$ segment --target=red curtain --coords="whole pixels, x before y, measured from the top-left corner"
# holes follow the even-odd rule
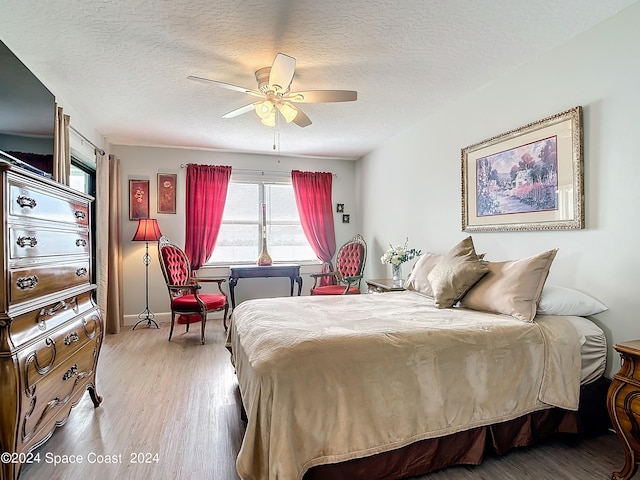
[[[332,174],[324,172],[305,172],[293,170],[291,174],[296,201],[304,233],[315,253],[323,263],[322,272],[333,271],[331,261],[336,250],[336,245],[332,205]],[[323,277],[320,285],[328,285],[335,284],[335,277]]]
[[[189,259],[193,270],[199,269],[210,257],[215,247],[223,215],[229,181],[232,168],[228,166],[217,166],[188,164],[186,174],[186,231],[185,252]]]

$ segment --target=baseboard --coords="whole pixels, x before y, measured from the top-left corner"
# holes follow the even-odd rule
[[[163,312],[159,313],[154,313],[154,321],[159,324],[162,323],[167,323],[167,324],[171,322],[171,316],[170,312]],[[123,320],[123,326],[132,326],[136,324],[140,319],[136,313],[135,315],[124,315]],[[216,312],[209,314],[208,319],[218,319],[222,320],[223,316],[221,312]]]

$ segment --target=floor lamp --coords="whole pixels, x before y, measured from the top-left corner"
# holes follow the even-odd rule
[[[148,245],[150,241],[154,242],[159,240],[162,235],[156,219],[145,218],[147,219],[140,219],[134,236],[132,241],[144,241],[146,245],[145,255],[143,257],[143,262],[145,266],[145,309],[138,315],[139,321],[133,326],[132,331],[141,323],[147,321],[147,328],[151,327],[152,323],[157,329],[160,326],[155,322],[153,313],[149,308],[149,289],[148,272],[151,259],[148,252]]]

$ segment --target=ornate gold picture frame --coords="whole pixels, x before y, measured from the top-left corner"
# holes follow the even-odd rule
[[[582,106],[571,109],[483,141],[462,149],[462,230],[468,232],[489,232],[578,229],[584,228],[583,136],[582,117]]]

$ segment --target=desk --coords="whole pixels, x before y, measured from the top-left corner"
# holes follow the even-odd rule
[[[289,277],[291,283],[290,292],[290,296],[293,296],[294,288],[294,282],[298,283],[298,296],[301,296],[302,284],[302,279],[300,275],[300,266],[295,264],[277,264],[269,266],[247,265],[230,266],[229,287],[232,309],[235,309],[235,295],[234,290],[239,278],[257,278],[280,277]]]

